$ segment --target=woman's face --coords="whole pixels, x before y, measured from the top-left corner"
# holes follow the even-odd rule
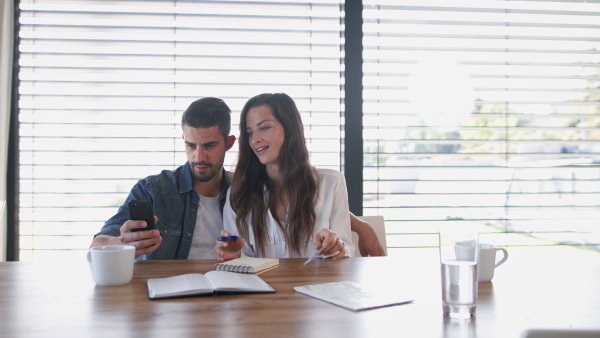
[[[283,127],[273,116],[271,108],[267,105],[263,105],[249,110],[246,116],[246,130],[250,147],[254,152],[262,164],[273,166],[278,166],[280,150],[284,142],[285,136]]]

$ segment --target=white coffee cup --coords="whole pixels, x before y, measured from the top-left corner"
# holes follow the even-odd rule
[[[489,244],[480,244],[477,260],[478,262],[478,282],[490,282],[493,277],[495,268],[504,263],[508,257],[508,253],[506,249]],[[472,241],[455,242],[455,249],[457,258],[461,260],[473,260],[474,252],[473,247],[474,245]],[[496,263],[496,251],[503,251],[503,258]]]
[[[110,245],[106,246],[92,247],[87,254],[87,259],[92,271],[95,283],[102,286],[111,286],[127,284],[132,280],[135,257],[135,247],[127,245]]]
[[[490,282],[494,276],[494,272],[495,268],[499,266],[505,262],[508,257],[508,253],[506,249],[501,247],[497,247],[493,245],[489,244],[480,244],[479,258],[478,263],[478,282]],[[503,251],[503,257],[496,263],[496,255],[497,251]]]
[[[456,259],[463,260],[471,261],[475,260],[475,253],[476,253],[475,249],[476,241],[472,240],[467,240],[458,242],[454,243],[454,248]]]

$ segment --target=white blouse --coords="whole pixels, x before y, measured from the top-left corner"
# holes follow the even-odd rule
[[[305,248],[301,250],[301,257],[308,257],[313,253],[314,249],[313,237],[322,229],[327,228],[338,234],[345,244],[346,256],[352,257],[356,248],[352,242],[350,222],[350,217],[347,190],[344,176],[336,170],[316,168],[318,183],[318,198],[316,204],[316,222],[313,235]],[[288,250],[283,232],[281,228],[273,217],[272,213],[268,209],[266,222],[269,234],[269,242],[264,257],[279,258],[288,258],[293,257]],[[237,216],[230,206],[230,191],[228,191],[223,213],[223,228],[233,235],[239,235],[235,222]],[[254,235],[251,227],[241,254],[247,256],[256,256]]]

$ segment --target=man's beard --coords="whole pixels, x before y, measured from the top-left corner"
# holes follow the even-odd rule
[[[221,170],[222,166],[221,164],[218,169],[214,168],[213,164],[206,162],[193,162],[195,163],[191,163],[190,169],[193,176],[197,181],[202,182],[207,182],[211,180],[220,170]],[[210,171],[206,173],[199,173],[194,170],[195,166],[197,166],[198,165],[205,166],[211,169],[210,170]]]

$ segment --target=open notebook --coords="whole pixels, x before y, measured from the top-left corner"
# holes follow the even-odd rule
[[[223,271],[211,271],[204,274],[193,273],[170,277],[150,279],[147,282],[149,299],[171,298],[195,296],[240,293],[275,293],[275,290],[259,277],[254,275],[249,275]]]

